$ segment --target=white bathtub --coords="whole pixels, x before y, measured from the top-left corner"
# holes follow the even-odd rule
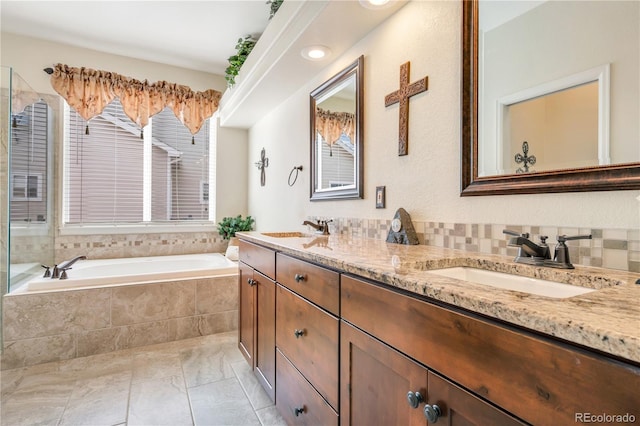
[[[236,274],[238,270],[238,265],[219,253],[163,256],[114,259],[84,260],[78,260],[67,273],[68,278],[64,280],[38,277],[29,281],[17,290],[23,292],[58,290],[104,286],[158,282],[188,279],[208,278],[223,275]]]

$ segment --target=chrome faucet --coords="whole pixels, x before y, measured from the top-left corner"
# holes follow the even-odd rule
[[[522,263],[539,266],[545,266],[563,269],[574,269],[574,266],[570,263],[568,246],[564,243],[570,240],[587,239],[591,239],[593,235],[587,235],[567,237],[566,235],[561,235],[557,237],[558,244],[556,246],[553,259],[551,259],[549,247],[546,243],[548,236],[540,236],[540,243],[537,244],[531,241],[528,233],[521,234],[505,229],[503,233],[513,236],[509,240],[508,245],[514,247],[519,247],[519,251],[514,261],[518,263]]]
[[[54,266],[51,276],[52,279],[67,279],[67,275],[66,271],[71,268],[72,265],[79,260],[87,259],[87,256],[81,255],[60,264]]]
[[[316,224],[310,221],[305,220],[302,225],[308,225],[312,227],[316,230],[316,233],[324,235],[330,235],[329,230],[329,226],[328,224],[334,221],[331,219],[329,220],[318,220],[318,223]]]

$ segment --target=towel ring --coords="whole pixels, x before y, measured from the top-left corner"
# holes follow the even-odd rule
[[[294,185],[297,180],[299,172],[303,170],[303,166],[302,165],[300,166],[294,167],[291,171],[288,178],[288,184],[291,188]],[[293,175],[294,171],[296,172],[295,175]],[[292,182],[292,176],[294,177]]]

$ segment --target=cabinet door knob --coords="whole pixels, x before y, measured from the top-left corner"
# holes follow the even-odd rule
[[[439,406],[435,404],[432,405],[426,404],[424,408],[424,414],[427,419],[429,423],[436,423],[439,418],[442,414],[441,410]]]
[[[247,281],[247,283],[251,286],[253,286],[257,284],[257,281],[255,279],[249,278]]]
[[[424,398],[423,397],[420,393],[419,391],[413,392],[414,391],[409,391],[407,395],[407,399],[409,404],[413,409],[418,408],[418,407],[420,403],[424,402]]]
[[[295,337],[298,338],[299,338],[305,334],[305,330],[303,329],[295,329],[294,332]]]
[[[295,274],[294,276],[294,280],[299,283],[300,282],[305,280],[305,276],[301,274]]]
[[[297,417],[305,412],[305,410],[304,406],[302,407],[298,407],[294,408],[293,412],[296,417]]]

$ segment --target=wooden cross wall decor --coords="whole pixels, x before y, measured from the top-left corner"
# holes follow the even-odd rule
[[[403,156],[408,154],[408,131],[409,109],[409,98],[415,95],[423,92],[428,89],[428,77],[425,77],[413,83],[409,84],[410,62],[406,62],[400,66],[400,88],[397,90],[385,96],[385,108],[399,102],[399,140],[398,155]]]

